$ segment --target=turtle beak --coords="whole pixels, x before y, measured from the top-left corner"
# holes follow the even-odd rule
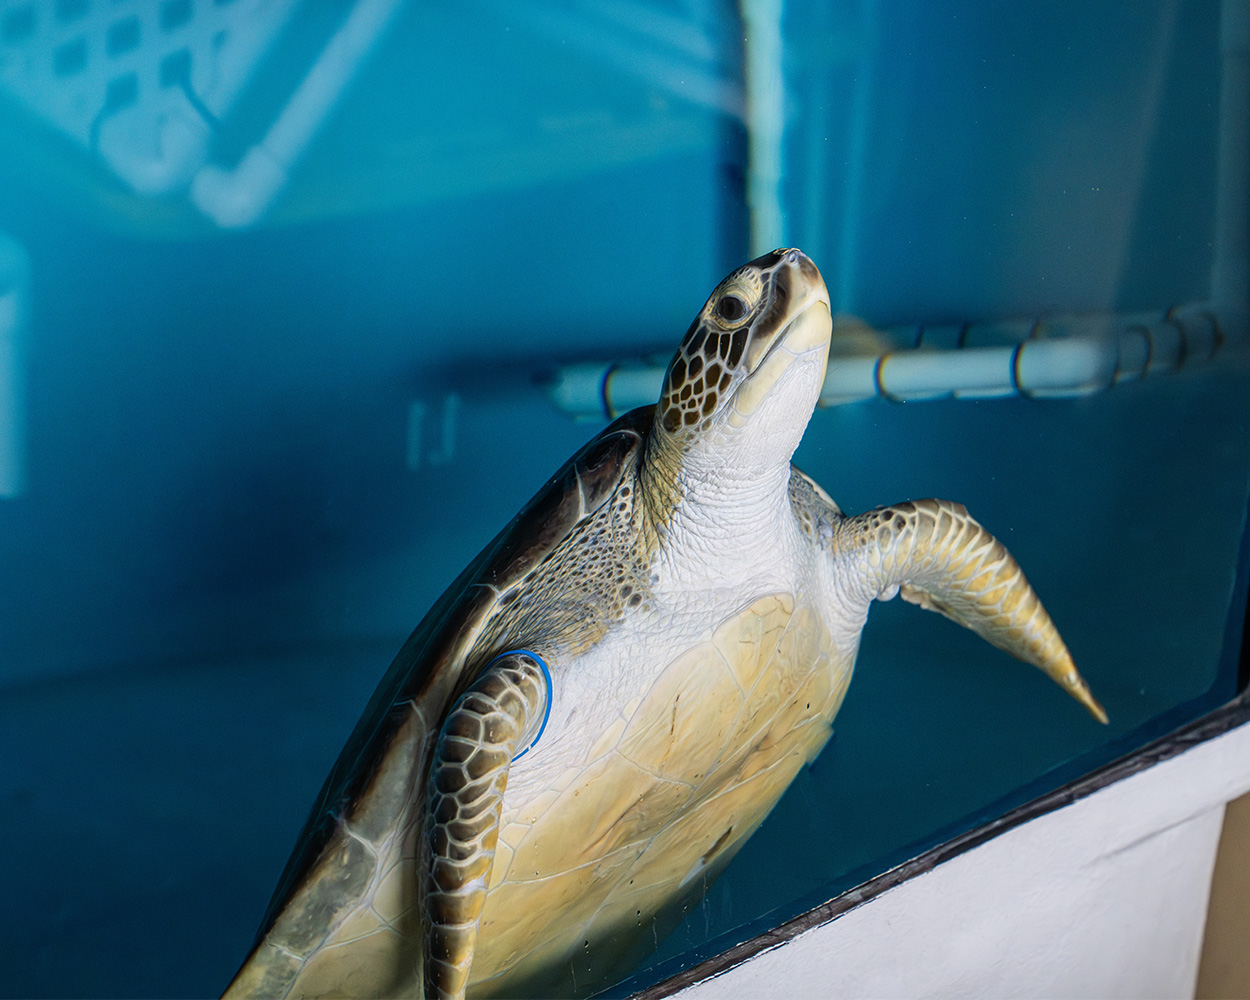
[[[802,251],[795,249],[782,249],[758,259],[757,264],[771,262],[769,303],[764,313],[755,321],[745,357],[745,366],[749,376],[753,375],[777,346],[783,342],[789,344],[791,350],[802,350],[822,339],[827,342],[829,332],[820,328],[820,311],[812,312],[810,307],[823,302],[825,316],[830,313],[828,292],[818,268]]]
[[[754,413],[776,384],[794,365],[810,363],[819,366],[819,382],[823,383],[832,325],[828,291],[818,269],[808,256],[796,249],[774,251],[783,258],[774,274],[772,314],[761,324],[747,351],[748,374],[736,392],[731,422],[737,426]],[[770,327],[771,331],[758,336]]]

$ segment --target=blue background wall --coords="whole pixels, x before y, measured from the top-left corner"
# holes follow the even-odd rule
[[[15,176],[0,191],[0,226],[23,242],[34,260],[29,496],[0,507],[0,585],[12,614],[0,619],[1,677],[21,678],[108,665],[405,632],[420,607],[584,434],[550,415],[529,380],[557,361],[668,350],[712,284],[746,254],[740,122],[691,100],[679,105],[658,83],[603,63],[532,26],[506,5],[481,5],[473,17],[411,11],[396,28],[314,149],[286,209],[305,220],[239,234],[122,235],[68,205],[64,191]],[[791,231],[777,237],[807,246],[828,273],[840,306],[878,324],[1029,316],[1043,311],[1162,307],[1205,297],[1210,264],[1218,64],[1215,4],[1049,6],[1045,12],[883,2],[859,9],[792,4],[787,198]],[[403,464],[407,405],[422,397],[435,409],[446,390],[464,393],[460,453],[484,458],[410,476]],[[590,122],[546,170],[508,167],[552,121]],[[576,155],[582,141],[611,139],[622,122],[687,149],[635,146]],[[353,170],[367,178],[391,172],[390,210],[360,214]],[[436,520],[454,496],[482,504],[472,527]],[[476,155],[474,128],[493,137],[491,168],[461,171]],[[436,135],[450,151],[440,172],[420,146]],[[735,86],[732,48],[708,68]],[[440,197],[402,169],[445,176]],[[727,36],[733,12],[717,11],[706,30]],[[862,84],[867,108],[856,123],[844,119]],[[514,24],[526,43],[506,49],[496,38]],[[455,552],[442,553],[448,531],[465,533]],[[818,187],[824,213],[805,212]],[[858,148],[858,182],[846,176]],[[506,422],[497,407],[522,409]]]

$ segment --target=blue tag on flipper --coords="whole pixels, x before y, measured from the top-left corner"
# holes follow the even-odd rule
[[[529,649],[513,649],[505,652],[496,657],[487,665],[487,669],[496,662],[506,656],[517,654],[527,655],[537,662],[542,672],[546,686],[547,697],[543,717],[539,730],[531,741],[518,753],[512,758],[512,762],[517,761],[536,745],[545,730],[550,714],[553,697],[553,685],[548,667],[544,659]]]

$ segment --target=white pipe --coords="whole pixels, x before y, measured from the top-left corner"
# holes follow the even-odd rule
[[[591,362],[563,366],[543,388],[555,407],[578,420],[612,419],[632,408],[658,400],[666,369],[664,365],[640,363]]]
[[[390,21],[402,0],[358,0],[261,142],[249,149],[232,172],[211,165],[201,169],[192,182],[191,197],[198,208],[224,228],[244,227],[256,221],[286,184],[290,172]]]
[[[762,254],[786,241],[787,228],[781,192],[785,119],[785,89],[782,65],[782,0],[741,0],[740,6],[744,29],[744,57],[748,151],[748,169],[746,197],[750,220],[751,256]]]
[[[29,259],[23,247],[10,237],[0,232],[0,498],[16,498],[24,492],[26,484],[25,440],[26,436],[26,355],[25,334],[29,308],[28,301],[30,268]]]
[[[1221,344],[1220,326],[1212,309],[1197,305],[1155,314],[1081,314],[1038,320],[966,325],[962,327],[895,331],[886,340],[915,343],[918,347],[861,354],[832,354],[819,403],[826,408],[880,396],[895,401],[916,401],[943,398],[989,398],[1020,395],[1036,398],[1068,398],[1092,394],[1117,384],[1211,360]],[[545,390],[557,408],[579,419],[610,419],[632,408],[657,401],[666,369],[662,365],[638,363],[587,363],[562,367]],[[933,347],[931,343],[950,340],[952,331],[959,346]]]

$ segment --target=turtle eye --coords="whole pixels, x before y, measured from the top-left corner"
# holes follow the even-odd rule
[[[727,294],[720,299],[715,308],[716,316],[726,322],[733,323],[745,317],[748,311],[746,303],[738,296],[731,294]]]

